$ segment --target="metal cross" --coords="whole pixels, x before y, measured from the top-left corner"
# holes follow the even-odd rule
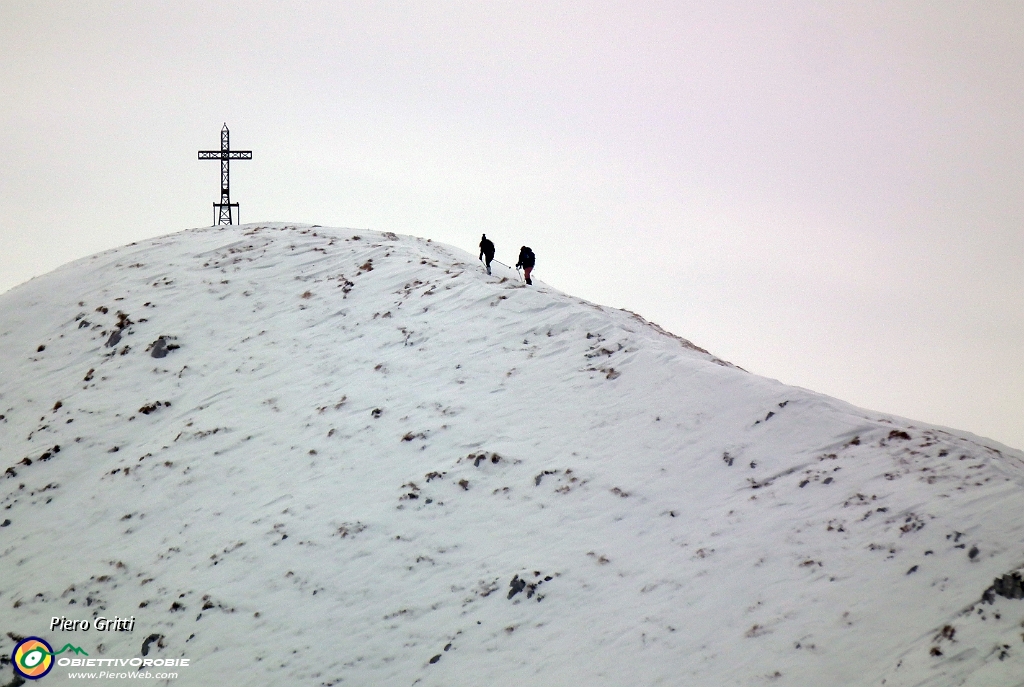
[[[230,203],[229,180],[229,160],[252,159],[252,151],[231,151],[229,143],[229,132],[226,122],[221,131],[221,151],[198,151],[198,160],[221,160],[221,203],[213,203],[215,225],[233,224],[232,207],[239,208],[238,203]],[[238,215],[240,222],[240,209]]]

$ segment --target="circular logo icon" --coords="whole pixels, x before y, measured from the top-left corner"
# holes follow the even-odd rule
[[[50,672],[54,664],[53,649],[45,640],[37,637],[28,637],[19,642],[12,653],[12,661],[15,672],[22,677],[32,680],[41,678]]]

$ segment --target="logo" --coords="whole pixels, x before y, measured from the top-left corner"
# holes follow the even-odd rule
[[[16,646],[12,655],[15,672],[22,677],[32,680],[42,678],[52,669],[54,661],[52,648],[46,641],[36,637],[30,637],[20,641]]]
[[[19,642],[12,653],[12,661],[14,669],[17,675],[30,680],[40,679],[49,673],[54,663],[54,656],[68,650],[78,654],[88,655],[83,649],[68,644],[58,652],[54,652],[51,646],[43,639],[36,637],[28,637]]]

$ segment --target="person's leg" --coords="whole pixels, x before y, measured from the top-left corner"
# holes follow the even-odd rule
[[[524,274],[526,283],[532,285],[532,281],[530,275],[532,271],[533,267],[524,267]]]

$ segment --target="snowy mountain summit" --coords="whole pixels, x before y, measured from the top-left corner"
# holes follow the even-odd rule
[[[6,645],[0,684],[17,683],[8,656],[23,636],[80,647],[92,658],[189,659],[165,685],[1024,685],[1024,519],[1024,454],[983,439],[865,410],[745,372],[627,312],[597,306],[538,283],[529,288],[498,264],[489,277],[470,253],[424,240],[387,233],[273,224],[194,229],[82,259],[0,295],[0,632]],[[50,629],[54,619],[135,618],[132,631]],[[67,683],[72,669],[58,664],[42,682]]]

